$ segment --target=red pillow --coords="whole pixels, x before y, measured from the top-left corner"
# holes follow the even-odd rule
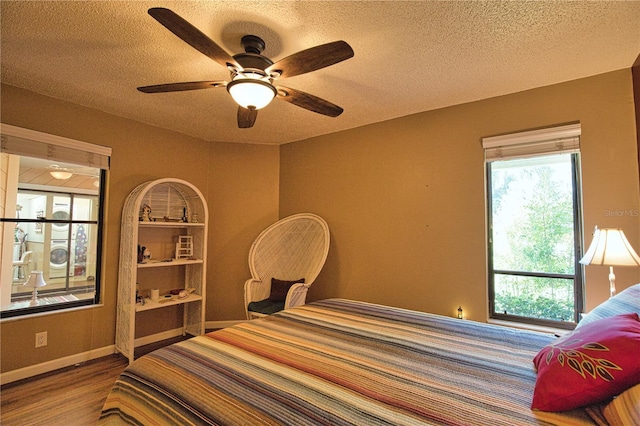
[[[304,283],[306,279],[302,278],[297,280],[290,281],[280,280],[272,277],[271,284],[271,290],[269,298],[270,302],[285,302],[287,294],[290,288],[293,284],[300,283]]]
[[[562,337],[545,347],[537,354],[533,361],[537,369],[537,377],[531,409],[555,412],[568,410],[608,400],[640,382],[640,319],[637,313],[630,313],[601,319],[585,325]]]

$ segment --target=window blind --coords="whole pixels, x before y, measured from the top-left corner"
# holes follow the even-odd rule
[[[9,154],[20,155],[99,168],[108,170],[110,164],[111,148],[79,141],[9,125],[2,124],[0,129],[1,133],[0,140],[0,152],[5,152]]]
[[[510,134],[483,138],[482,143],[485,154],[485,161],[488,162],[545,155],[556,153],[575,153],[580,151],[580,141],[581,127],[579,123],[568,125]]]

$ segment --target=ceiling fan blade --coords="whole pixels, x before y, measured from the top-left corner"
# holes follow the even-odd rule
[[[237,113],[237,120],[239,128],[249,128],[253,127],[257,117],[258,111],[257,109],[249,109],[239,106]]]
[[[173,83],[154,85],[139,87],[136,89],[144,93],[155,93],[172,92],[193,90],[206,89],[226,86],[227,82],[225,81],[197,81],[193,82],[189,82]]]
[[[266,69],[267,74],[277,72],[280,77],[290,77],[310,72],[341,62],[354,56],[354,52],[348,43],[341,41],[336,41],[307,49],[293,54],[278,61]]]
[[[229,65],[242,69],[232,56],[207,36],[191,24],[169,9],[157,7],[149,9],[148,12],[152,17],[181,39],[202,53],[225,67]]]
[[[337,117],[343,112],[342,108],[328,101],[318,97],[298,90],[280,86],[277,87],[278,94],[277,98],[314,112],[332,117]]]

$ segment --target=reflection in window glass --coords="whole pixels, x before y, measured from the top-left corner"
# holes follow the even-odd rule
[[[13,174],[16,187],[7,191],[8,201],[14,193],[15,205],[2,206],[4,227],[2,271],[2,317],[6,317],[95,303],[99,300],[99,255],[100,231],[99,226],[102,172],[100,168],[94,168],[2,153],[3,158],[10,158],[11,161],[3,161],[4,173]],[[29,281],[32,271],[40,271],[46,285],[37,289],[37,299],[33,300],[34,289]],[[65,179],[54,178],[49,172],[54,167],[72,171],[72,176]],[[12,163],[18,167],[6,166]]]

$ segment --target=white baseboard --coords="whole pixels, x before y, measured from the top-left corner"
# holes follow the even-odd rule
[[[177,337],[182,335],[182,328],[175,328],[177,329],[167,330],[163,332],[147,336],[136,338],[134,342],[134,347],[138,347],[172,338]],[[247,320],[231,320],[229,321],[209,321],[205,322],[205,330],[209,330],[220,329],[244,322]]]
[[[9,383],[70,366],[98,358],[110,355],[116,352],[115,344],[105,347],[56,359],[42,363],[10,371],[0,374],[0,384],[4,385]],[[142,346],[182,335],[182,328],[177,328],[159,333],[134,339],[134,347]],[[237,320],[235,321],[209,321],[205,323],[205,328],[208,330],[224,328],[247,321],[245,320]]]
[[[34,365],[10,371],[0,374],[0,384],[4,385],[9,383],[52,371],[84,362],[94,359],[110,355],[115,353],[115,344],[109,346],[80,353]]]
[[[111,345],[106,347],[76,354],[65,357],[26,367],[10,371],[0,374],[0,384],[4,385],[15,381],[24,379],[91,360],[117,353],[115,345]],[[172,329],[164,332],[135,339],[134,344],[135,347],[141,346],[182,335],[182,328]]]
[[[245,322],[249,321],[247,320],[230,320],[228,321],[206,321],[205,324],[205,329],[207,330],[211,330],[224,328],[228,327]]]
[[[182,335],[182,328],[175,328],[177,329],[167,330],[163,332],[146,336],[141,337],[134,340],[134,347],[142,346],[164,340],[180,336]]]

